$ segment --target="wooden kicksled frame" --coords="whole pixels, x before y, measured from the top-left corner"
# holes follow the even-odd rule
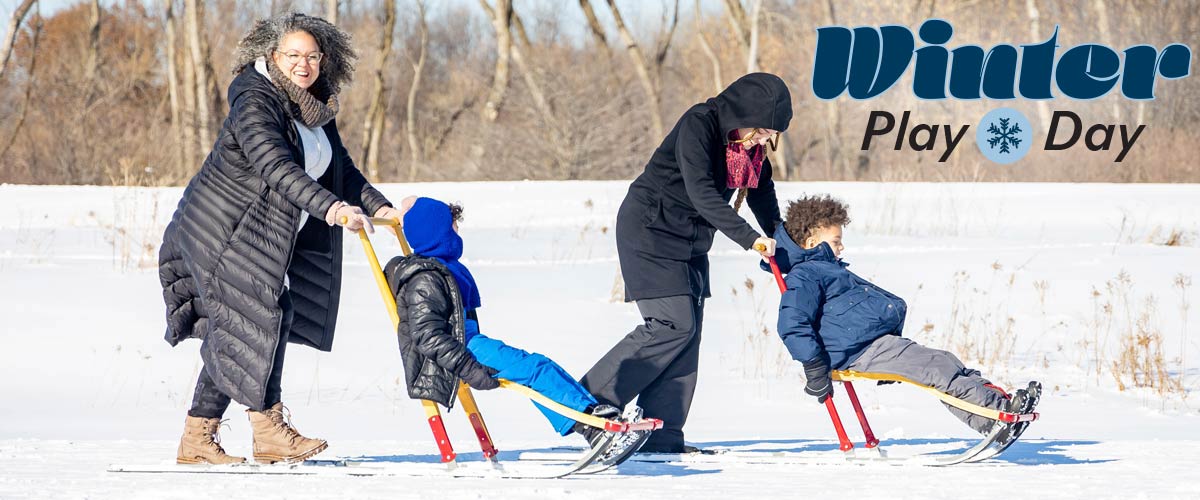
[[[605,419],[569,408],[528,387],[501,378],[500,387],[517,392],[558,414],[590,426],[617,433],[638,430],[659,430],[663,425],[661,420],[650,418],[631,423]],[[457,394],[474,430],[484,457],[490,462],[496,463],[497,450],[492,439],[469,386],[460,379]],[[358,235],[385,306],[392,321],[394,335],[399,325],[399,315],[396,302],[366,230],[358,230]],[[428,422],[438,447],[442,462],[453,465],[457,456],[447,434],[438,404],[428,400],[421,400]],[[377,227],[393,227],[404,255],[411,255],[411,250],[403,235],[400,220],[385,218],[370,218],[371,223]],[[347,222],[344,216],[342,222]]]
[[[1038,417],[1039,413],[1017,414],[983,407],[963,400],[929,386],[917,382],[902,376],[882,373],[870,373],[847,370],[834,370],[831,374],[832,379],[841,383],[850,401],[863,431],[866,449],[875,449],[879,444],[879,440],[875,437],[860,403],[852,383],[855,380],[869,380],[901,383],[917,387],[933,395],[946,404],[970,413],[1006,423],[1035,421]],[[854,447],[845,430],[832,397],[824,402],[839,441],[839,450],[849,453]],[[781,293],[785,293],[787,288],[782,274],[774,257],[769,257],[768,262]]]

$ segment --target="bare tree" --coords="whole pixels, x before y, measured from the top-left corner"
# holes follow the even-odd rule
[[[411,161],[408,174],[409,181],[415,180],[418,167],[422,157],[422,148],[417,136],[416,121],[416,98],[426,60],[428,45],[428,28],[424,0],[415,0],[418,10],[420,35],[419,39],[418,56],[412,64],[413,70],[413,76],[407,99],[406,122],[406,129],[410,150]]]
[[[36,69],[37,55],[37,51],[40,35],[43,28],[41,15],[38,15],[35,22],[30,45],[30,59],[28,67],[29,78],[26,84],[21,110],[11,133],[0,152],[0,162],[2,162],[7,155],[22,127],[25,121],[27,114],[34,84],[34,73]]]
[[[515,4],[512,7],[513,10],[512,27],[516,34],[521,47],[524,49],[524,53],[528,54],[532,54],[532,45],[520,16],[517,14]]]
[[[490,14],[491,22],[496,34],[497,56],[492,83],[483,111],[483,116],[488,122],[493,122],[498,118],[509,84],[509,71],[512,40],[510,29],[513,14],[512,5],[512,0],[498,0],[494,12]],[[479,0],[487,7],[486,0]]]
[[[695,0],[695,9],[696,33],[703,52],[709,60],[712,67],[713,88],[715,93],[719,93],[724,88],[724,80],[722,76],[721,62],[719,57],[714,50],[705,33],[701,15],[700,0]]]
[[[727,18],[735,34],[735,37],[744,52],[749,49],[750,41],[750,35],[748,25],[747,15],[739,0],[725,0],[726,8],[729,14]]]
[[[652,78],[648,62],[635,40],[627,29],[614,0],[606,0],[614,19],[618,32],[630,55],[636,72],[647,96],[649,112],[651,119],[653,136],[660,139],[664,134],[664,126],[660,111],[661,104],[657,89]]]
[[[180,40],[181,47],[172,47],[171,52],[178,54],[183,73],[182,84],[183,103],[181,125],[183,131],[185,158],[188,163],[197,161],[198,157],[196,152],[198,143],[197,136],[197,100],[196,67],[192,63],[191,52],[189,48],[190,44],[185,40]],[[189,38],[185,19],[179,18],[178,27],[184,34],[184,38]]]
[[[195,77],[196,115],[195,120],[198,131],[199,146],[203,150],[211,145],[209,126],[210,120],[210,103],[207,98],[208,82],[208,76],[202,44],[200,22],[199,2],[195,0],[185,0],[185,13],[193,73]]]
[[[1099,29],[1102,43],[1112,47],[1112,42],[1111,29],[1108,17],[1107,0],[1093,0],[1093,9],[1097,16],[1097,22]],[[1111,102],[1111,116],[1114,124],[1120,122],[1120,109],[1118,100],[1114,98],[1110,98]]]
[[[330,23],[335,25],[338,24],[340,0],[326,0],[326,12],[325,19]]]
[[[185,154],[184,145],[185,141],[183,125],[181,121],[180,99],[178,86],[177,50],[174,8],[174,0],[163,0],[165,15],[164,25],[166,40],[166,48],[165,52],[167,67],[168,93],[171,117],[172,130],[175,140],[174,149],[175,154],[174,171],[183,172],[185,168]]]
[[[760,71],[759,62],[759,21],[762,8],[762,0],[751,0],[751,14],[748,22],[749,32],[749,43],[746,49],[747,73],[752,73]]]
[[[826,138],[825,143],[828,169],[826,176],[833,179],[833,171],[840,166],[842,171],[842,180],[854,180],[854,174],[850,169],[849,163],[841,153],[840,120],[840,105],[836,102],[831,101],[824,103],[826,109],[825,132]],[[825,4],[826,10],[826,24],[831,25],[837,25],[837,18],[834,0],[826,0]]]
[[[661,73],[669,51],[674,34],[678,25],[679,15],[679,0],[675,0],[672,18],[666,33],[662,41],[658,44],[653,61],[654,73],[653,71],[655,88],[661,90]]]
[[[396,5],[395,0],[385,0],[382,7],[384,11],[384,26],[381,34],[377,62],[374,77],[373,97],[364,123],[363,152],[368,179],[376,182],[380,180],[379,164],[379,149],[385,123],[387,104],[385,97],[385,83],[384,72],[392,49],[396,20]]]
[[[611,47],[608,45],[608,41],[603,29],[598,20],[589,0],[579,0],[580,6],[583,12],[596,45],[602,49],[607,58],[611,59],[612,55]]]
[[[727,18],[746,57],[748,72],[756,72],[760,69],[758,44],[758,29],[762,0],[751,0],[751,13],[748,15],[740,0],[724,0],[729,15]]]
[[[1040,13],[1038,9],[1036,0],[1025,0],[1027,16],[1030,24],[1031,41],[1038,40],[1040,36]],[[1039,119],[1039,127],[1045,127],[1049,125],[1049,112],[1048,105],[1045,100],[1038,100],[1037,104]]]
[[[209,111],[209,121],[204,122],[204,126],[210,131],[220,124],[220,118],[226,114],[224,95],[218,85],[211,53],[210,40],[206,26],[208,21],[204,2],[199,2],[197,16],[199,28],[207,35],[200,38],[201,55],[202,67],[205,73],[205,83],[204,92],[200,97],[208,99]],[[212,144],[205,144],[201,147],[209,148]]]
[[[760,72],[760,22],[762,11],[762,0],[751,0],[751,12],[748,20],[749,42],[746,51],[747,73]],[[771,163],[774,170],[774,174],[777,179],[788,179],[790,174],[787,160],[785,139],[781,136],[776,141],[777,150],[770,152]]]
[[[11,56],[13,46],[20,25],[35,1],[36,0],[24,0],[13,12],[8,24],[7,33],[3,46],[0,49],[0,78],[2,78],[8,61]]]
[[[91,5],[91,16],[88,40],[88,50],[86,63],[86,79],[89,83],[89,89],[94,89],[99,62],[99,44],[101,25],[101,9],[99,4],[99,0],[92,0]],[[92,96],[94,91],[90,90],[87,95]]]
[[[525,84],[529,91],[534,102],[535,107],[546,123],[551,125],[555,122],[553,110],[535,74],[526,54],[532,52],[532,46],[526,33],[520,17],[513,6],[511,14],[511,27],[516,30],[518,43],[510,44],[511,57],[520,70]],[[485,0],[480,0],[481,7],[495,20],[497,13]]]

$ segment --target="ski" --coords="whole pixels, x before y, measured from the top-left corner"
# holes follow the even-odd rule
[[[435,463],[387,463],[346,461],[341,463],[306,463],[282,465],[276,464],[179,465],[172,463],[141,465],[112,465],[107,471],[117,473],[168,473],[191,474],[272,475],[338,476],[398,476],[421,477],[484,478],[520,479],[553,479],[568,476],[576,471],[575,467],[540,464],[505,464],[484,462],[460,463],[451,466]]]
[[[120,473],[164,473],[197,474],[346,476],[405,476],[428,477],[529,479],[551,479],[562,478],[582,471],[592,474],[609,468],[590,469],[609,449],[613,442],[612,435],[607,435],[596,447],[582,451],[570,458],[560,454],[563,464],[530,463],[526,461],[504,462],[495,461],[434,463],[420,462],[387,462],[346,459],[309,460],[293,464],[263,464],[251,463],[216,465],[205,464],[185,465],[168,462],[157,464],[119,464],[110,466],[107,472]]]
[[[828,465],[851,464],[879,464],[903,466],[947,466],[983,460],[980,456],[993,449],[1005,427],[999,427],[961,452],[955,453],[934,452],[905,455],[892,455],[882,448],[854,449],[844,452],[742,451],[717,448],[710,453],[634,453],[627,461],[633,463],[723,464],[734,465]],[[547,452],[524,452],[519,455],[520,461],[563,461],[579,452],[579,448],[562,448]]]

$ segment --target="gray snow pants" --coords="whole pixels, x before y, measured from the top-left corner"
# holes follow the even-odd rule
[[[974,404],[993,409],[1004,409],[1007,399],[997,390],[987,386],[990,382],[982,377],[978,370],[966,368],[960,360],[952,353],[922,346],[911,340],[895,335],[885,335],[871,343],[847,368],[856,371],[899,375],[932,387]],[[985,434],[991,430],[994,420],[983,417],[946,405],[951,413],[976,431]]]
[[[646,417],[663,419],[664,427],[652,433],[642,449],[649,451],[680,452],[684,446],[683,427],[686,421],[696,386],[703,311],[703,298],[685,295],[635,301],[645,322],[631,331],[590,369],[580,382],[601,403],[622,407],[636,397]]]

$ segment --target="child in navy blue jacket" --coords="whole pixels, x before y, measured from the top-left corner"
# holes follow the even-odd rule
[[[777,241],[775,257],[786,278],[787,289],[781,300],[778,322],[778,332],[792,357],[803,364],[807,380],[805,391],[822,403],[832,395],[831,369],[900,375],[980,406],[1012,412],[1010,399],[1006,393],[982,377],[979,371],[967,368],[952,353],[922,346],[901,336],[907,307],[904,300],[849,271],[840,257],[842,249],[842,228],[850,222],[846,205],[826,195],[805,197],[789,204],[785,223],[777,227],[774,237]],[[949,410],[973,429],[984,434],[990,431],[995,421],[946,405]]]

